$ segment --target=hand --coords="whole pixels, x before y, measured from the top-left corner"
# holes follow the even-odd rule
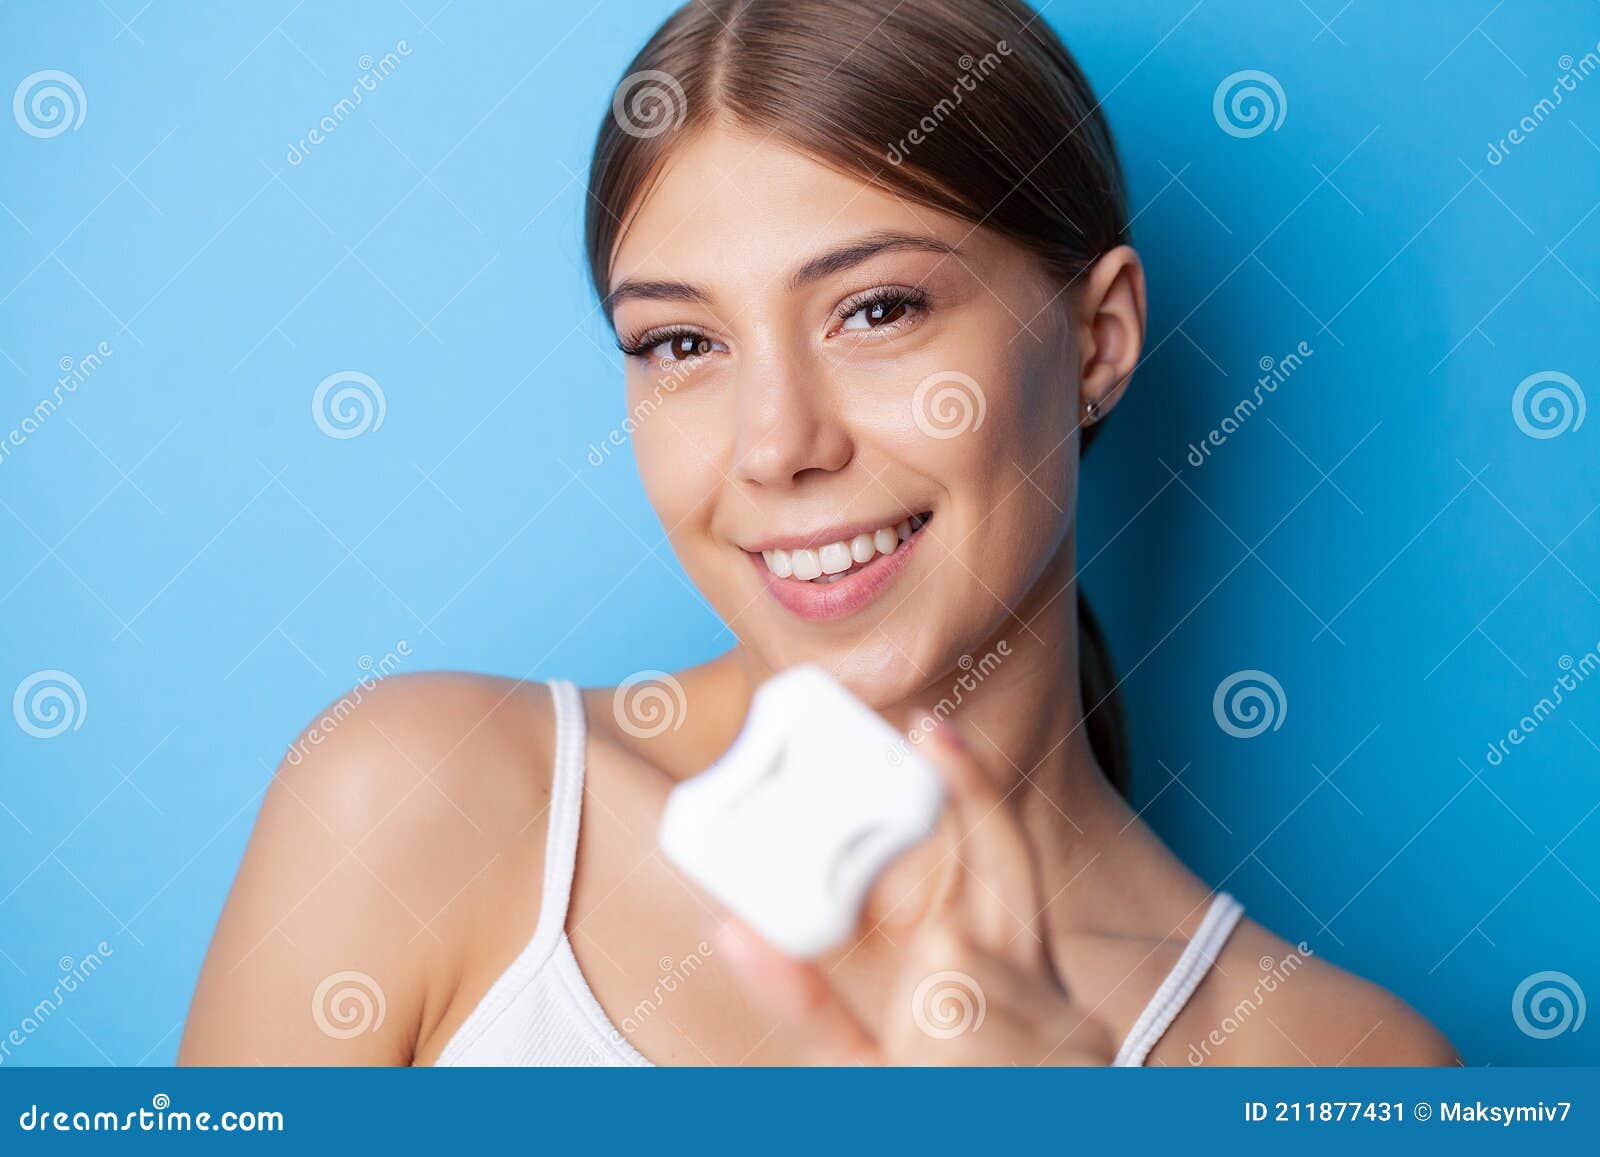
[[[1106,1030],[1068,996],[1053,970],[1036,926],[1042,909],[1032,848],[1025,831],[950,720],[943,723],[931,735],[928,754],[945,779],[948,791],[945,821],[952,826],[954,869],[908,941],[879,1030],[875,1034],[848,1008],[820,966],[784,955],[742,922],[730,916],[716,935],[717,949],[755,999],[780,1017],[804,1025],[810,1062],[827,1065],[1108,1065],[1116,1049]]]

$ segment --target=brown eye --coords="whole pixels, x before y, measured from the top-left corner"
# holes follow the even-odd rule
[[[859,302],[843,320],[841,330],[862,330],[880,328],[896,325],[911,316],[913,311],[925,307],[926,299],[919,294],[908,291],[890,292],[886,291],[869,300],[855,299]]]
[[[698,334],[680,334],[661,344],[668,348],[667,358],[681,361],[710,352],[712,347],[710,339]]]
[[[874,327],[895,322],[905,315],[908,303],[903,299],[897,299],[892,301],[878,301],[866,307],[865,311],[869,327]]]

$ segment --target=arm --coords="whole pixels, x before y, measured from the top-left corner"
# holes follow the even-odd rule
[[[178,1057],[182,1064],[409,1064],[425,1036],[445,1017],[485,909],[502,908],[502,915],[531,920],[537,913],[507,912],[489,894],[526,871],[525,857],[543,858],[543,828],[528,821],[544,807],[546,778],[533,774],[527,752],[545,750],[528,699],[543,692],[495,680],[433,675],[392,678],[365,692],[352,712],[348,696],[295,744],[272,780],[200,975]],[[520,763],[504,759],[507,747],[521,752]]]

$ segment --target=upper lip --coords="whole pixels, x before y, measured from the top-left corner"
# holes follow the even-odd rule
[[[742,543],[742,548],[753,554],[776,549],[786,550],[816,549],[834,542],[847,541],[862,533],[871,533],[881,528],[894,527],[921,511],[908,511],[896,514],[838,524],[808,532],[774,535],[755,541]]]

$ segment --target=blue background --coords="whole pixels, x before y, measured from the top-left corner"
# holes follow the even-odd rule
[[[88,96],[80,128],[40,140],[0,116],[0,437],[50,394],[60,363],[108,342],[113,355],[0,465],[0,692],[42,669],[68,670],[85,689],[83,725],[46,741],[0,725],[0,1034],[50,992],[60,963],[108,941],[115,953],[11,1063],[170,1063],[193,979],[270,772],[300,725],[404,640],[407,670],[463,668],[600,683],[705,659],[733,641],[677,569],[626,454],[591,467],[586,452],[624,417],[618,358],[585,286],[580,256],[583,172],[611,86],[669,4],[604,0],[489,14],[473,4],[138,4],[109,0],[0,8],[0,97],[41,68],[70,71]],[[1557,369],[1600,391],[1600,77],[1589,77],[1497,166],[1485,155],[1600,37],[1593,3],[1436,0],[1375,4],[1151,1],[1057,7],[1050,15],[1101,94],[1123,151],[1152,300],[1148,357],[1087,463],[1083,569],[1125,676],[1145,816],[1192,866],[1280,933],[1395,989],[1448,1031],[1471,1064],[1567,1064],[1600,1059],[1600,1022],[1542,1041],[1518,1031],[1511,994],[1530,973],[1559,969],[1600,999],[1600,679],[1586,684],[1497,768],[1484,754],[1600,637],[1600,416],[1551,440],[1528,437],[1512,418],[1511,393],[1528,374]],[[355,369],[376,378],[387,400],[383,425],[351,440],[325,437],[311,417],[311,392],[328,374]],[[1273,673],[1288,702],[1280,727],[1248,741],[1223,733],[1211,711],[1218,682],[1246,667]],[[1252,139],[1229,136],[1212,116],[1214,89],[1241,68],[1272,72],[1287,94],[1284,123]],[[1252,388],[1262,357],[1281,358],[1305,340],[1316,353],[1199,469],[1185,456]],[[299,165],[287,153],[399,40],[410,55]]]

